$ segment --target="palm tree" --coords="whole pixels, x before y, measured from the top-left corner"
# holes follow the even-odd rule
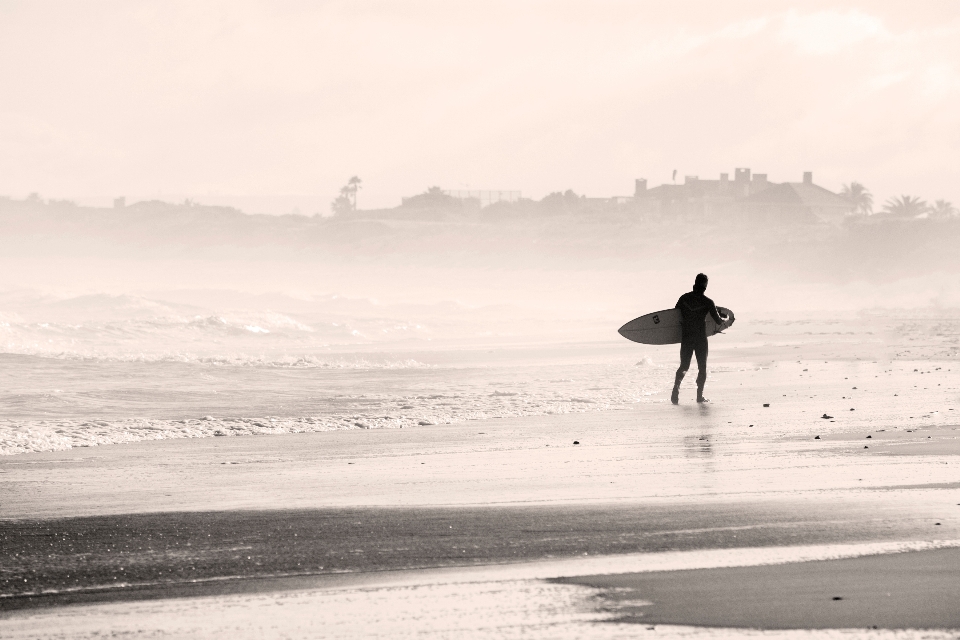
[[[362,181],[358,176],[352,176],[348,182],[347,187],[352,194],[353,200],[353,210],[357,210],[357,192],[361,189],[361,185]]]
[[[937,219],[947,219],[955,217],[960,213],[960,211],[949,202],[941,199],[936,201],[930,209],[931,217]]]
[[[361,186],[362,181],[357,175],[350,178],[345,186],[341,187],[339,195],[331,204],[331,208],[334,214],[342,214],[351,211],[356,211],[357,207],[357,193]]]
[[[864,215],[868,215],[872,214],[873,196],[861,183],[855,181],[847,185],[843,185],[842,190],[840,195],[851,203],[854,212]]]
[[[898,198],[892,196],[884,205],[882,212],[890,216],[905,219],[916,218],[928,212],[929,208],[926,202],[917,197],[906,195],[902,195]]]
[[[354,206],[350,198],[350,190],[348,186],[343,186],[340,190],[338,197],[331,203],[331,210],[336,215],[342,215],[354,209]]]

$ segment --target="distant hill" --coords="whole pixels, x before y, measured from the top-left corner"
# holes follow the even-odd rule
[[[440,207],[430,216],[419,206],[333,217],[249,215],[232,208],[147,201],[120,208],[87,208],[60,201],[0,199],[0,246],[6,255],[111,256],[145,259],[204,255],[318,261],[355,261],[435,265],[454,264],[494,268],[518,266],[630,269],[683,260],[708,264],[744,262],[791,277],[835,280],[895,278],[937,271],[960,272],[960,256],[955,248],[960,240],[960,220],[854,218],[841,225],[815,224],[791,225],[717,219],[645,219],[627,209],[597,210],[586,202],[579,206],[561,193],[547,215],[537,202],[503,203],[456,212]]]

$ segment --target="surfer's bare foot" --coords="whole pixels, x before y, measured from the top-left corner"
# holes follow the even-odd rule
[[[676,386],[674,388],[671,395],[671,400],[672,404],[677,405],[679,402],[679,390]]]
[[[699,396],[697,399],[697,403],[709,403],[710,401],[704,397],[703,396]]]

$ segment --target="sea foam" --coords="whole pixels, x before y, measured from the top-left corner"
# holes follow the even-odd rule
[[[110,410],[87,409],[89,393],[84,388],[74,392],[58,388],[9,404],[24,417],[0,421],[0,454],[16,454],[161,439],[320,432],[332,430],[406,428],[500,418],[600,411],[645,400],[662,389],[663,381],[629,365],[563,365],[563,370],[576,369],[592,377],[595,386],[585,387],[580,377],[556,378],[543,376],[543,366],[460,368],[428,366],[417,361],[401,360],[381,363],[348,362],[341,365],[290,362],[283,365],[220,369],[211,364],[161,370],[156,363],[138,363],[132,374],[129,366],[92,364],[102,377],[112,376],[119,389],[116,396],[106,396],[107,383],[100,383],[97,401],[114,407]],[[263,396],[284,395],[284,414],[257,415],[259,398],[247,399],[249,387],[259,389]],[[184,384],[184,376],[199,376],[202,382],[221,389],[206,397],[204,386],[192,386],[189,395],[177,389],[163,390],[164,384]],[[130,394],[127,378],[133,374],[161,387]],[[56,384],[64,372],[25,373]],[[47,405],[61,416],[38,419],[37,408]],[[318,397],[317,387],[329,389],[338,384],[351,393],[331,393]],[[215,415],[197,413],[223,395]],[[135,411],[142,412],[146,403],[155,416],[130,416]],[[187,395],[201,397],[196,409],[183,399]],[[94,416],[78,418],[75,405]],[[27,366],[44,367],[42,360]],[[87,362],[69,366],[88,367]]]

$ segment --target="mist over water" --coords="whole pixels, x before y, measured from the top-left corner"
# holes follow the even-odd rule
[[[650,216],[630,210],[497,210],[496,204],[476,211],[417,211],[405,218],[388,209],[371,217],[320,217],[247,215],[232,209],[148,203],[116,210],[0,200],[1,248],[0,294],[6,322],[131,322],[164,319],[172,324],[219,318],[223,326],[249,331],[321,331],[320,342],[360,335],[378,341],[397,330],[426,335],[448,325],[476,326],[458,335],[517,333],[533,319],[534,333],[585,331],[589,322],[607,323],[610,314],[671,306],[700,270],[711,274],[710,296],[731,309],[761,313],[960,305],[953,275],[960,267],[954,246],[960,237],[960,219],[877,220],[856,216],[841,224],[730,219],[722,216]],[[401,324],[345,328],[342,323],[362,319]],[[541,314],[552,315],[549,323],[539,322]]]
[[[699,270],[711,274],[710,296],[737,313],[738,323],[718,346],[776,344],[840,319],[873,336],[897,331],[897,314],[944,318],[958,301],[953,279],[958,259],[952,249],[960,224],[952,220],[828,225],[778,225],[708,220],[649,220],[622,210],[505,216],[485,210],[441,212],[430,219],[269,217],[216,208],[154,204],[115,210],[8,201],[0,207],[3,283],[0,293],[0,367],[7,382],[0,451],[13,453],[158,438],[279,433],[351,428],[404,427],[521,415],[607,409],[646,400],[670,384],[674,350],[627,343],[615,330],[632,317],[672,306]]]

